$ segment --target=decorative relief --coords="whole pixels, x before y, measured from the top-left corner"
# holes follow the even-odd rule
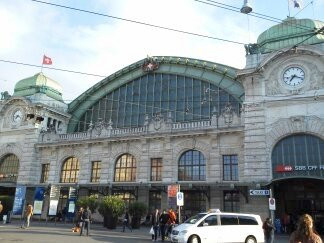
[[[23,152],[21,148],[23,147],[23,144],[17,143],[9,143],[2,145],[0,148],[0,158],[7,154],[15,154],[19,159],[19,161],[21,161]]]
[[[316,90],[324,86],[324,79],[322,74],[316,65],[309,61],[306,56],[298,57],[295,55],[290,57],[287,53],[285,61],[278,61],[274,66],[268,66],[268,71],[266,71],[267,74],[265,80],[266,90],[266,95],[278,95],[282,94],[293,95],[302,94],[309,90]],[[290,67],[294,67],[301,68],[305,73],[305,81],[299,85],[295,86],[290,86],[286,84],[283,80],[283,74],[285,70]]]
[[[269,130],[266,135],[267,146],[270,150],[278,141],[284,137],[292,134],[301,132],[314,134],[319,136],[323,138],[324,136],[324,120],[316,116],[292,116],[294,117],[280,119],[271,125]]]
[[[176,157],[178,159],[184,151],[191,150],[191,149],[200,151],[201,152],[204,154],[205,158],[208,158],[209,156],[209,149],[210,145],[201,141],[197,141],[197,138],[193,137],[194,138],[183,140],[185,141],[181,141],[173,145],[171,145],[173,148],[173,153]]]

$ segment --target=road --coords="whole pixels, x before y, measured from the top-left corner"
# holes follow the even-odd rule
[[[149,228],[143,226],[141,229],[137,230],[122,232],[120,227],[115,230],[109,230],[102,227],[102,225],[92,225],[91,233],[89,237],[84,236],[80,237],[78,233],[73,233],[71,229],[73,224],[67,223],[68,224],[58,223],[59,224],[40,222],[32,222],[30,229],[23,229],[19,227],[19,221],[14,221],[12,224],[0,225],[0,242],[3,243],[21,242],[32,243],[55,243],[59,242],[66,243],[85,243],[100,242],[119,243],[152,242],[149,233]],[[288,242],[288,236],[278,235],[280,236],[276,236],[275,243],[281,243]]]

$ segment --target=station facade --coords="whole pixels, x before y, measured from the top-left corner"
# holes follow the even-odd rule
[[[43,207],[43,217],[48,213],[50,187],[56,186],[60,189],[58,211],[66,206],[71,188],[75,189],[79,197],[87,195],[119,195],[127,203],[138,200],[147,203],[150,210],[170,207],[168,197],[168,186],[177,185],[184,194],[183,215],[190,215],[212,208],[219,208],[224,211],[256,213],[265,218],[269,213],[268,196],[251,195],[250,190],[271,190],[276,202],[276,217],[280,218],[285,214],[297,214],[308,212],[318,219],[324,218],[324,47],[323,22],[306,19],[289,18],[282,23],[272,27],[260,35],[256,44],[246,45],[246,67],[240,70],[222,64],[182,57],[169,57],[155,56],[138,61],[107,77],[82,94],[69,104],[65,104],[62,98],[62,89],[59,83],[40,73],[17,82],[13,96],[2,93],[0,108],[0,195],[14,195],[17,185],[27,186],[26,201],[33,202],[35,187],[44,187],[46,192]]]

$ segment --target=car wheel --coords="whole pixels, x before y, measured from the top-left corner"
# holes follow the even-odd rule
[[[189,242],[190,243],[200,243],[200,240],[198,236],[194,235],[190,237]]]
[[[257,243],[256,239],[252,236],[250,236],[246,238],[245,243]]]

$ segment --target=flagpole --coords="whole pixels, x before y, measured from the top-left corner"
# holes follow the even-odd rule
[[[42,73],[44,62],[44,54],[43,57],[41,69],[41,73]]]
[[[288,4],[288,17],[290,17],[290,10],[289,1],[291,0],[287,0]]]

